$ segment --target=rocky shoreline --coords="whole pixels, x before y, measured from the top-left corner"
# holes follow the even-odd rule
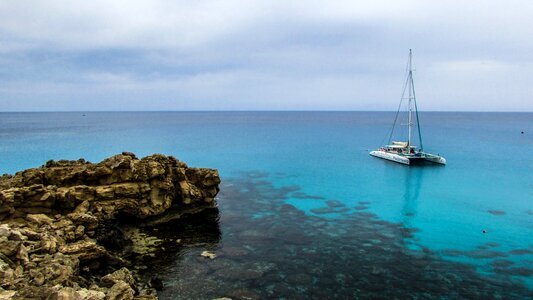
[[[160,240],[143,232],[140,228],[147,227],[154,228],[187,214],[194,214],[207,209],[216,209],[215,197],[218,193],[220,180],[217,170],[202,168],[191,168],[173,157],[156,154],[139,159],[132,153],[125,152],[94,164],[81,159],[76,161],[49,161],[42,167],[19,172],[14,175],[3,175],[0,180],[0,299],[157,299],[156,291],[162,284],[156,279],[143,281],[134,270],[142,268],[140,258],[144,255],[156,255]]]

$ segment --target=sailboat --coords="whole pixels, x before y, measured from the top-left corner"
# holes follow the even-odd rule
[[[389,138],[388,144],[376,150],[370,152],[370,155],[402,164],[409,165],[425,162],[429,162],[446,165],[446,159],[441,156],[423,151],[422,139],[415,92],[414,85],[412,67],[412,52],[409,48],[408,69],[406,81],[403,90],[399,108],[396,115]],[[407,111],[407,125],[408,129],[407,141],[392,141],[393,135],[401,108],[403,100],[408,100]],[[418,139],[420,147],[413,145],[413,140],[412,135],[413,131],[413,127],[416,127],[418,134]]]

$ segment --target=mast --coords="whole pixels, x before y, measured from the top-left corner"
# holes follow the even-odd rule
[[[395,128],[398,118],[400,111],[403,111],[403,102],[406,98],[405,99],[406,90],[408,90],[408,124],[400,124],[403,125],[408,125],[408,140],[407,142],[409,150],[412,143],[412,128],[414,124],[414,118],[416,118],[416,125],[418,130],[418,134],[420,145],[419,150],[422,151],[423,149],[422,139],[416,98],[413,75],[412,66],[412,50],[409,48],[408,64],[406,72],[407,74],[404,86],[403,86],[400,103],[398,107],[389,137],[388,143],[390,144],[392,140]],[[414,111],[415,115],[413,117],[413,104],[414,106]]]
[[[412,99],[414,103],[414,107],[416,116],[416,124],[418,132],[419,142],[420,143],[419,147],[420,151],[423,151],[423,145],[421,131],[419,119],[415,90],[413,77],[412,73],[411,62],[412,55],[411,52],[411,48],[410,50],[410,80],[411,78],[410,92],[412,89]]]
[[[412,79],[412,52],[410,48],[409,51],[409,57],[408,62],[409,66],[408,83],[409,87],[408,88],[408,136],[408,148],[410,152],[411,141],[412,121],[412,103],[411,105],[412,99],[412,88],[413,84]]]

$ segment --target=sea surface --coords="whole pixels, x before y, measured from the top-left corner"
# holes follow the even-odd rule
[[[525,299],[533,297],[533,113],[489,113],[421,112],[420,117],[425,150],[446,156],[448,165],[406,166],[371,157],[368,152],[381,146],[387,139],[395,113],[391,112],[70,112],[66,113],[0,113],[0,173],[10,173],[42,165],[49,159],[84,159],[95,162],[123,151],[135,152],[139,157],[155,153],[173,155],[190,166],[218,168],[223,181],[216,212],[206,212],[210,222],[181,221],[167,229],[182,238],[181,244],[153,262],[155,268],[146,272],[159,277],[166,286],[159,294],[162,299],[259,298],[313,299],[336,298],[432,298]],[[205,249],[218,254],[214,261],[200,256]]]

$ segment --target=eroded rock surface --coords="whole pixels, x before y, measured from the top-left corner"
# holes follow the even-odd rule
[[[0,290],[1,298],[114,299],[155,298],[155,291],[144,291],[129,270],[123,266],[134,263],[126,261],[126,252],[138,251],[139,238],[132,239],[130,234],[124,234],[132,231],[131,224],[152,226],[181,216],[186,213],[193,213],[216,206],[214,199],[218,192],[219,176],[215,169],[191,168],[173,157],[156,154],[140,159],[131,153],[125,152],[95,164],[84,161],[49,161],[42,167],[19,172],[14,175],[3,175],[0,179]]]

